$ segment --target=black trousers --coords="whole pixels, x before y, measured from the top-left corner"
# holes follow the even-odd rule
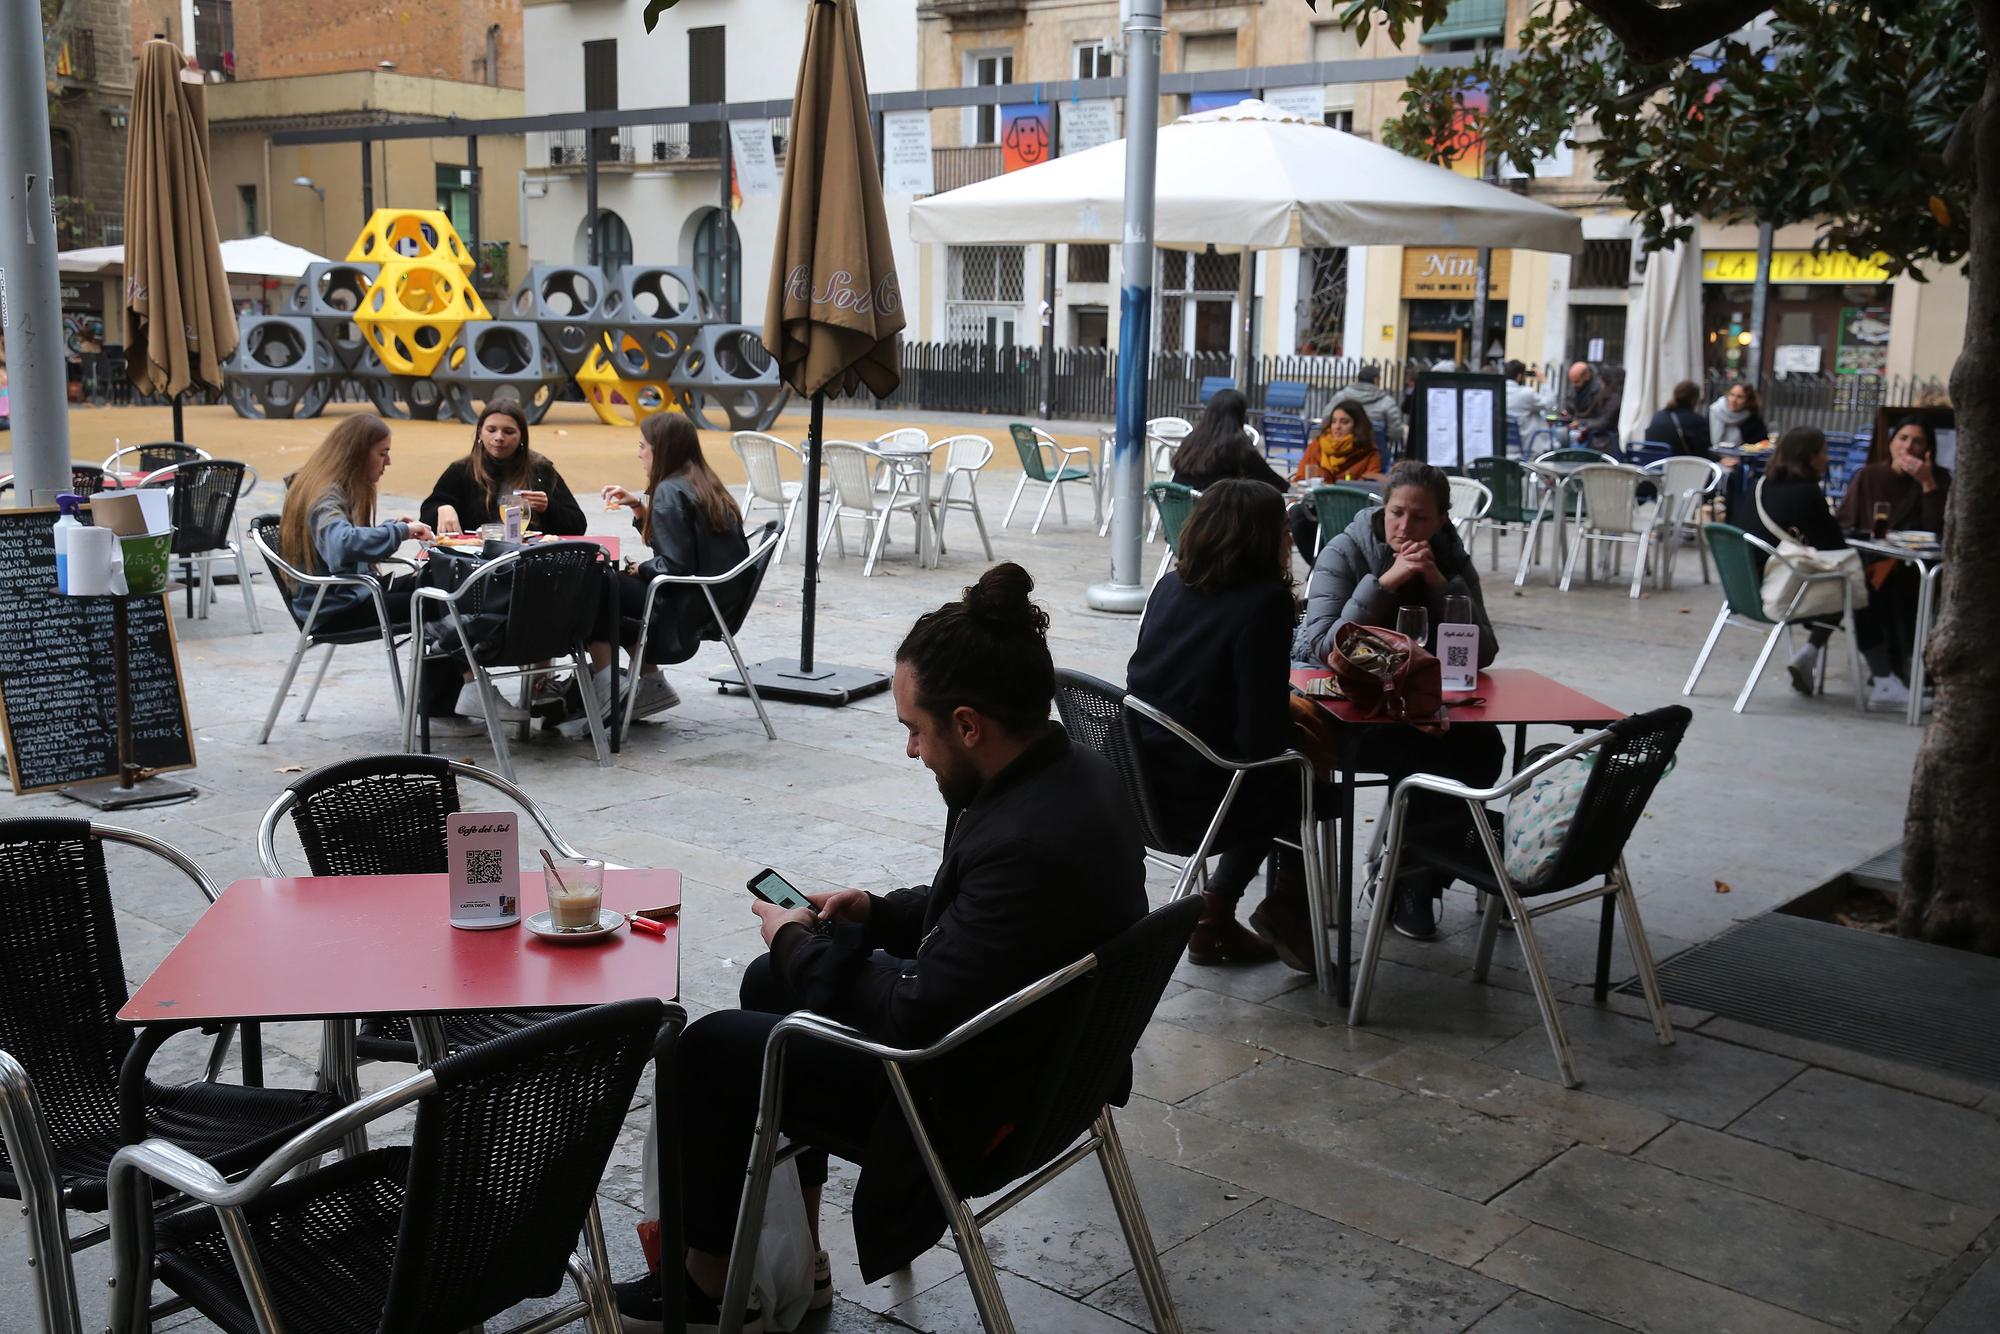
[[[464,675],[458,663],[448,658],[432,657],[425,660],[422,680],[416,684],[422,712],[433,715],[452,713]],[[376,631],[379,626],[373,599],[364,597],[363,601],[330,614],[322,614],[314,623],[315,633],[326,634],[358,630]],[[384,582],[383,591],[391,632],[407,631],[414,591],[419,585],[417,575],[400,575]]]
[[[1506,747],[1497,725],[1454,725],[1440,735],[1405,726],[1369,726],[1360,729],[1355,740],[1353,762],[1357,771],[1384,773],[1394,784],[1415,773],[1435,774],[1479,789],[1494,785],[1505,765]],[[1446,845],[1463,839],[1473,832],[1470,810],[1464,801],[1427,792],[1412,793],[1406,816],[1404,838]]]
[[[1308,501],[1291,505],[1288,511],[1287,524],[1295,547],[1301,557],[1309,567],[1315,562],[1319,528],[1316,507]]]
[[[765,1046],[778,1019],[802,1006],[765,955],[751,962],[740,988],[741,1009],[708,1014],[687,1027],[678,1047],[684,1225],[688,1247],[726,1256],[731,1248],[759,1109]],[[890,1095],[880,1063],[809,1039],[792,1039],[786,1049],[783,1130],[794,1139],[813,1139],[812,1128],[844,1142],[865,1143],[876,1115]],[[827,1175],[827,1153],[809,1150],[795,1160],[803,1190],[820,1187]]]

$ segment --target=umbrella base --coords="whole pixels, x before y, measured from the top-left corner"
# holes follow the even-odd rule
[[[797,658],[780,658],[753,664],[748,669],[749,680],[763,697],[841,708],[852,701],[887,689],[891,682],[888,674],[868,669],[816,662],[810,673],[801,673]],[[743,688],[743,680],[734,669],[725,669],[709,676],[724,691]]]
[[[194,799],[198,790],[186,784],[158,777],[145,777],[137,780],[128,788],[114,778],[66,786],[59,789],[61,795],[102,810],[117,810],[135,807],[169,804]]]

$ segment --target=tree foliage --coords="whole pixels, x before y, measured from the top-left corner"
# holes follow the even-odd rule
[[[1623,18],[1701,13],[1717,29],[1728,20],[1719,6],[1695,3],[1669,8],[1604,0],[1540,4],[1520,29],[1516,52],[1484,52],[1461,66],[1421,68],[1409,81],[1402,112],[1383,126],[1384,142],[1432,160],[1447,159],[1477,137],[1526,171],[1561,143],[1586,148],[1607,198],[1635,213],[1649,248],[1684,238],[1691,219],[1818,224],[1821,245],[1862,256],[1887,255],[1891,271],[1960,261],[1967,252],[1970,173],[1947,151],[1960,119],[1979,98],[1989,59],[1966,0],[1912,0],[1884,5],[1848,0],[1774,0],[1759,24],[1688,50],[1641,58],[1621,35]],[[1350,0],[1339,17],[1358,31],[1372,20],[1397,32],[1434,18],[1437,0]],[[1483,115],[1467,98],[1477,90],[1487,94]]]

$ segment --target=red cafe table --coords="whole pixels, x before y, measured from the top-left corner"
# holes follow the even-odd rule
[[[179,1028],[213,1022],[323,1021],[331,1054],[319,1079],[351,1100],[358,1096],[353,1054],[354,1018],[405,1016],[422,1023],[455,1013],[557,1009],[650,997],[672,1002],[678,997],[679,920],[670,920],[664,937],[624,927],[608,939],[560,944],[531,934],[522,925],[474,932],[449,926],[447,876],[421,875],[253,878],[236,881],[198,919],[119,1012],[121,1022]],[[673,1117],[660,1118],[661,1109],[674,1107],[673,1061],[661,1060],[656,1068],[655,1141],[660,1147],[662,1255],[680,1255],[679,1162]],[[603,905],[620,913],[681,903],[681,875],[669,869],[606,869]],[[522,918],[546,907],[541,874],[521,874]],[[679,1328],[680,1285],[666,1284],[671,1328]]]
[[[1513,767],[1518,769],[1526,746],[1526,731],[1530,725],[1564,726],[1575,730],[1606,725],[1626,715],[1538,672],[1520,668],[1492,668],[1479,673],[1477,689],[1469,696],[1446,696],[1446,716],[1453,725],[1512,725],[1514,732]],[[1338,849],[1333,859],[1337,894],[1337,996],[1343,1007],[1350,1002],[1353,891],[1354,797],[1358,775],[1352,764],[1354,737],[1361,728],[1404,726],[1388,718],[1364,718],[1349,701],[1332,697],[1316,697],[1327,713],[1341,724],[1334,777]],[[1290,677],[1292,685],[1303,692],[1311,681],[1333,675],[1325,668],[1294,667]],[[1387,785],[1377,780],[1369,786]]]

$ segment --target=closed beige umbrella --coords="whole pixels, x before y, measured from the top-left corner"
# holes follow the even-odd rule
[[[813,655],[818,557],[819,489],[824,397],[863,386],[880,398],[894,391],[900,380],[900,335],[905,323],[882,195],[854,0],[810,0],[806,36],[795,93],[763,340],[787,385],[811,401],[806,459],[806,569],[800,657],[756,664],[748,672],[760,692],[835,706],[888,685],[885,673],[815,663]]]
[[[188,63],[174,43],[155,38],[143,46],[132,92],[125,192],[125,275],[128,375],[140,389],[173,397],[175,438],[183,438],[180,396],[192,387],[223,385],[222,363],[237,347],[237,331],[209,188],[208,135],[202,83],[181,77]]]

